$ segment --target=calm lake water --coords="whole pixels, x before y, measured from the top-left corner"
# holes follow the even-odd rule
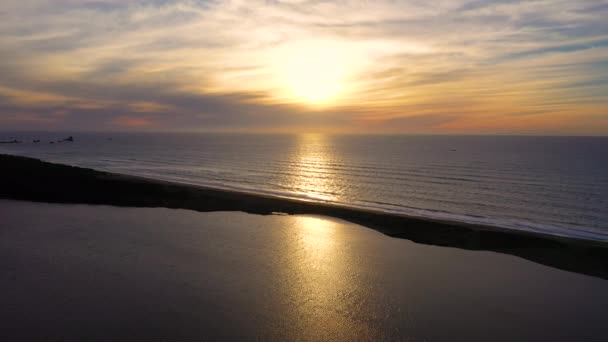
[[[199,341],[203,340],[326,341],[605,341],[608,312],[608,281],[551,268],[508,255],[416,244],[407,240],[391,238],[375,231],[342,221],[310,216],[261,216],[235,212],[202,213],[184,210],[33,203],[0,200],[0,313],[2,341]]]
[[[45,160],[110,171],[221,188],[316,201],[330,202],[376,210],[500,226],[515,229],[539,231],[608,241],[608,138],[576,137],[491,137],[469,136],[357,136],[335,135],[247,135],[225,134],[27,133],[0,133],[0,141],[15,138],[25,142],[20,144],[0,144],[0,152],[36,157]],[[75,143],[48,143],[73,134]],[[42,143],[32,143],[32,139],[42,139]]]

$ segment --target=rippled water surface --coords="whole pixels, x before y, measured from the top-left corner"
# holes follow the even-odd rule
[[[24,142],[20,144],[0,144],[0,152],[36,157],[46,160],[111,171],[209,186],[317,201],[332,202],[371,209],[470,222],[489,224],[517,229],[542,231],[604,240],[608,239],[608,138],[576,137],[384,136],[186,134],[73,133],[76,142],[50,143],[71,133],[1,133],[0,140],[15,138]],[[32,143],[32,139],[41,139],[42,143]]]
[[[103,206],[45,204],[0,200],[1,233],[0,246],[0,288],[2,295],[0,341],[412,341],[605,341],[605,323],[608,312],[608,281],[544,266],[508,255],[417,244],[407,240],[391,238],[375,231],[342,221],[315,216],[264,216],[233,212],[204,213],[160,208],[123,208]]]

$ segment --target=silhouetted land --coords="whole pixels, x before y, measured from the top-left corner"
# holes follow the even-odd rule
[[[30,158],[5,155],[0,155],[0,198],[57,203],[105,204],[119,206],[180,208],[204,212],[215,211],[237,211],[265,215],[280,212],[290,214],[308,214],[323,215],[342,219],[374,229],[393,237],[408,239],[418,243],[452,247],[473,250],[483,250],[515,255],[542,264],[570,271],[608,279],[608,243],[561,237],[544,234],[510,230],[487,226],[409,217],[401,215],[369,211],[321,203],[316,203],[194,186],[123,175],[45,162]]]

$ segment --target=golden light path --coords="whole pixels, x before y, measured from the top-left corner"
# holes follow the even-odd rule
[[[356,282],[358,275],[357,266],[362,262],[352,248],[357,241],[357,235],[349,231],[352,227],[340,221],[320,217],[297,216],[288,218],[296,221],[289,239],[284,239],[284,252],[288,259],[288,266],[283,268],[288,306],[294,308],[292,325],[302,334],[301,340],[319,340],[321,331],[325,340],[338,340],[347,332],[366,340],[373,340],[373,330],[368,322],[357,321],[351,318],[368,309],[365,304],[370,295],[370,289]]]
[[[331,146],[327,136],[320,134],[302,134],[297,136],[296,150],[290,163],[293,169],[289,171],[290,177],[284,180],[284,185],[296,193],[310,199],[326,201],[335,201],[338,199],[332,186],[334,181],[330,166],[332,162]]]

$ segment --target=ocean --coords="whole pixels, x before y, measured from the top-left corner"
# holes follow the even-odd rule
[[[337,135],[310,134],[290,135],[181,133],[80,133],[2,132],[0,141],[19,140],[20,144],[0,144],[0,153],[28,156],[48,161],[139,176],[218,188],[312,201],[324,202],[407,215],[490,225],[506,228],[608,241],[608,138],[602,137],[464,136],[423,136]],[[75,142],[55,142],[72,135]]]

